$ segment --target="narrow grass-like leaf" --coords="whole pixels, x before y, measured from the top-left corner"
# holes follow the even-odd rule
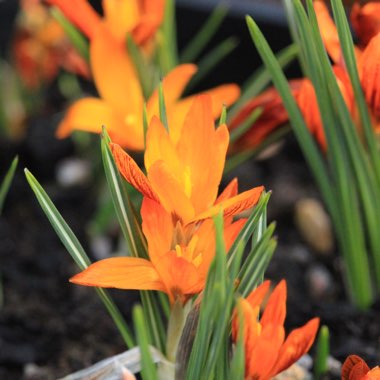
[[[314,378],[317,380],[321,379],[328,371],[328,359],[330,351],[329,338],[329,331],[328,327],[324,325],[320,329],[318,336],[316,348],[316,354],[314,362]]]
[[[151,352],[149,346],[149,342],[147,334],[147,327],[145,323],[143,310],[140,305],[134,307],[133,312],[133,319],[136,332],[137,340],[141,355],[142,368],[141,372],[141,376],[143,380],[158,380],[157,370],[155,365],[152,359]]]
[[[3,208],[6,196],[8,192],[15,174],[16,169],[18,164],[18,156],[16,156],[13,160],[5,176],[0,184],[0,215],[1,215]]]
[[[163,89],[162,82],[160,82],[158,90],[159,98],[159,113],[160,119],[166,130],[169,132],[169,129],[167,116],[166,107]]]
[[[186,92],[190,91],[206,77],[218,64],[236,48],[238,44],[238,40],[234,37],[230,37],[219,43],[216,47],[209,51],[198,63],[198,70],[196,74],[192,78],[186,88]]]
[[[36,196],[37,199],[41,207],[61,241],[75,262],[81,270],[85,269],[92,263],[77,238],[58,211],[44,190],[32,174],[25,168],[25,174],[28,182]],[[130,331],[122,315],[106,291],[100,288],[95,288],[102,301],[110,314],[126,344],[131,349],[134,345],[134,340]]]
[[[195,62],[199,55],[204,49],[211,39],[215,34],[219,28],[228,13],[228,8],[222,4],[215,7],[215,8],[204,24],[197,33],[183,50],[180,56],[180,60],[182,63]]]
[[[253,210],[247,221],[244,225],[231,247],[228,253],[228,265],[230,266],[236,254],[242,245],[243,248],[245,248],[250,238],[258,226],[259,221],[261,216],[266,212],[266,207],[270,197],[271,193],[266,193],[264,192],[261,196],[259,201]]]
[[[341,1],[333,0],[331,2],[335,20],[337,27],[340,43],[344,58],[345,63],[354,91],[355,98],[359,111],[371,159],[375,167],[377,176],[378,186],[380,186],[380,157],[377,145],[377,141],[371,121],[370,115],[368,109],[361,86],[356,61],[354,50],[354,46],[352,37],[343,5]]]
[[[171,70],[178,65],[177,44],[176,38],[177,34],[176,32],[175,15],[175,0],[165,0],[165,14],[163,23],[158,34],[158,58],[162,74],[165,75]]]
[[[155,85],[153,78],[156,76],[151,74],[154,69],[151,65],[148,64],[147,60],[142,53],[129,33],[127,36],[127,46],[128,52],[132,60],[139,79],[145,100],[147,100],[153,91]]]
[[[229,379],[243,380],[245,373],[245,361],[244,338],[244,323],[245,323],[243,311],[241,306],[238,301],[236,307],[238,322],[238,330],[237,339],[231,362],[230,370],[228,378]]]
[[[256,96],[270,84],[271,80],[271,76],[267,68],[264,66],[257,70],[243,83],[242,90],[241,94],[239,98],[229,110],[228,115],[231,120],[238,112],[245,103]],[[281,68],[284,70],[292,63],[297,56],[299,49],[296,44],[291,44],[280,51],[276,54],[276,58]]]
[[[227,109],[225,105],[223,105],[222,108],[222,110],[219,121],[219,126],[226,123],[227,115]]]
[[[238,276],[240,282],[238,288],[239,293],[246,297],[262,280],[266,269],[270,261],[276,246],[276,241],[272,239],[272,236],[276,225],[273,222],[265,231],[261,239],[253,246],[244,263]]]
[[[53,16],[61,26],[70,40],[73,45],[80,55],[89,63],[89,44],[87,40],[63,14],[57,7],[51,7],[51,13]]]
[[[128,245],[129,251],[132,256],[146,258],[148,258],[146,241],[143,235],[134,210],[128,196],[123,187],[123,182],[118,169],[114,161],[112,153],[109,146],[110,140],[104,128],[103,129],[101,143],[102,158],[107,181],[117,216],[125,239]]]
[[[328,180],[329,175],[315,142],[310,135],[306,125],[294,99],[286,79],[279,64],[265,39],[257,25],[250,16],[247,16],[247,23],[252,39],[259,53],[272,77],[273,82],[282,97],[284,105],[288,112],[291,123],[294,127],[294,131],[300,143],[301,148],[308,163],[311,168],[314,175],[329,208],[334,208],[334,201],[332,196],[333,192],[330,184]]]

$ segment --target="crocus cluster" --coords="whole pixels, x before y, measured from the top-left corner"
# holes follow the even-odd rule
[[[352,7],[350,15],[352,26],[359,42],[355,46],[355,52],[361,85],[364,94],[372,117],[373,126],[377,132],[380,119],[380,83],[379,79],[380,65],[380,3],[372,1],[360,6],[357,1]],[[270,88],[262,94],[246,103],[231,123],[231,129],[237,128],[258,107],[262,108],[262,113],[260,117],[242,139],[236,143],[235,149],[248,149],[259,145],[275,129],[289,120],[280,96],[274,88]],[[357,120],[358,110],[351,83],[346,68],[337,29],[325,2],[321,0],[315,0],[313,3],[317,18],[322,39],[326,49],[332,61],[334,74],[338,85],[353,120]],[[318,105],[313,85],[308,78],[290,80],[289,84],[307,125],[310,131],[314,136],[323,150],[328,149]],[[361,126],[357,122],[359,131]]]

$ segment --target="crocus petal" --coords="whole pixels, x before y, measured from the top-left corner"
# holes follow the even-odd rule
[[[136,27],[141,15],[140,4],[141,0],[103,0],[102,5],[104,13],[105,22],[107,26],[113,35],[119,40],[124,41],[126,37],[127,32],[133,31],[131,30]]]
[[[90,56],[91,66],[96,86],[102,98],[113,107],[122,112],[129,124],[134,121],[138,127],[138,131],[134,131],[135,135],[139,134],[142,147],[143,145],[143,128],[142,123],[143,97],[141,87],[135,70],[130,58],[125,51],[125,47],[116,40],[105,27],[100,27],[94,37],[90,45]]]
[[[155,262],[155,266],[166,286],[171,302],[175,301],[178,298],[183,299],[180,301],[184,302],[183,296],[197,294],[203,289],[205,278],[200,277],[200,275],[196,267],[190,262],[181,257],[179,257],[175,251],[170,251],[159,260]]]
[[[352,25],[356,35],[358,37],[361,46],[366,46],[374,36],[380,32],[380,3],[373,1],[366,3],[362,7],[359,3],[355,2],[352,7],[350,17]]]
[[[162,86],[164,95],[167,113],[169,113],[169,111],[177,100],[178,100],[192,76],[194,75],[197,70],[196,66],[192,64],[184,64],[176,67],[165,76],[162,82]],[[156,89],[149,99],[147,103],[147,107],[148,119],[149,121],[154,115],[159,116],[159,102],[158,89]],[[178,125],[173,125],[173,123],[169,123],[170,129],[171,130],[175,128],[179,130],[182,126],[182,124]]]
[[[142,16],[139,21],[138,25],[133,29],[132,34],[134,39],[137,44],[143,44],[155,33],[162,22],[164,15],[165,4],[165,0],[157,0],[153,1],[149,0],[143,0],[143,12]]]
[[[196,213],[200,212],[210,207],[215,201],[222,175],[229,139],[229,135],[226,126],[220,126],[215,132],[214,121],[210,109],[212,103],[210,95],[201,95],[196,97],[186,117],[177,147],[178,155],[183,164],[184,168],[188,168],[191,186],[191,199]]]
[[[89,3],[88,0],[46,0],[47,3],[58,7],[62,11],[66,18],[70,21],[76,26],[90,39],[94,36],[101,23],[101,20],[99,16]]]
[[[225,188],[222,192],[218,197],[215,203],[216,204],[217,204],[232,197],[237,195],[238,193],[238,180],[239,179],[235,178],[230,181],[230,182]]]
[[[317,18],[320,32],[325,46],[328,53],[334,62],[337,63],[342,59],[342,55],[338,33],[336,27],[328,9],[324,1],[318,0],[313,3]]]
[[[227,200],[221,202],[202,213],[195,216],[193,220],[200,220],[204,219],[209,218],[217,214],[220,210],[224,210],[224,217],[235,215],[241,212],[254,206],[258,201],[264,189],[264,186],[260,186],[244,192],[234,197]]]
[[[131,257],[115,257],[107,259],[101,260],[89,266],[87,269],[71,278],[70,282],[81,285],[123,289],[148,290],[153,290],[164,291],[166,290],[157,272],[150,261],[144,259]]]
[[[144,157],[144,162],[146,170],[149,172],[150,167],[157,161],[162,160],[169,166],[171,173],[177,178],[179,182],[182,182],[183,172],[183,166],[180,162],[175,147],[172,142],[168,133],[158,117],[154,116],[149,126],[146,137],[146,147]]]
[[[147,197],[144,197],[141,208],[142,226],[143,231],[148,243],[148,249],[150,258],[152,262],[159,260],[163,255],[170,251],[173,237],[173,229],[174,229],[171,215],[165,211],[159,203]]]
[[[273,376],[274,375],[283,371],[300,358],[304,354],[309,350],[313,343],[319,326],[319,318],[314,318],[302,327],[294,330],[290,333],[280,350],[278,359],[272,372]]]
[[[266,306],[262,317],[260,321],[263,326],[268,324],[283,325],[285,320],[286,314],[286,300],[287,294],[286,283],[283,279],[276,287],[272,293]]]
[[[265,297],[269,290],[270,286],[270,281],[266,280],[250,293],[250,294],[247,298],[247,302],[250,304],[252,308],[256,307],[260,307]]]
[[[380,118],[380,33],[372,39],[364,51],[362,55],[359,63],[361,82],[364,93],[367,101],[375,117]]]
[[[363,379],[370,369],[366,363],[363,359],[356,355],[351,355],[349,356],[348,356],[343,364],[342,369],[341,376],[342,374],[342,380],[358,380]]]
[[[148,178],[155,192],[158,196],[160,202],[167,212],[171,213],[175,218],[179,218],[185,224],[193,218],[194,214],[194,209],[189,198],[186,195],[182,186],[178,181],[178,179],[174,176],[165,162],[161,160],[154,163],[150,168],[148,174]]]
[[[119,131],[123,129],[124,125],[121,115],[116,112],[106,103],[102,100],[97,98],[83,98],[71,105],[67,111],[64,118],[59,125],[56,133],[58,138],[64,138],[71,134],[75,130],[79,130],[96,133],[100,133],[102,129],[102,126],[106,126],[110,136],[118,141],[123,142],[123,136],[119,136]]]
[[[270,325],[263,327],[261,334],[256,338],[251,351],[246,353],[248,370],[248,374],[251,378],[261,380],[269,380],[274,374],[273,367],[276,361],[278,353],[284,340],[285,334],[283,326],[277,325]]]
[[[158,194],[156,194],[147,178],[135,162],[119,145],[111,143],[110,146],[117,166],[120,172],[125,179],[140,192],[145,196],[155,201],[159,202]]]

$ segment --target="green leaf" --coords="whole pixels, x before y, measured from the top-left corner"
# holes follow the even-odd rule
[[[110,140],[104,127],[103,129],[101,143],[101,149],[105,173],[115,210],[125,239],[128,245],[129,251],[132,256],[137,257],[148,258],[146,241],[137,218],[137,215],[129,198],[128,195],[124,189],[123,182],[109,146]]]
[[[316,354],[314,362],[314,376],[316,380],[321,379],[328,371],[328,359],[330,351],[329,342],[330,338],[329,337],[329,331],[328,327],[324,325],[320,329],[318,336],[316,348]]]
[[[61,241],[79,268],[82,270],[86,269],[91,263],[91,262],[77,238],[58,211],[49,197],[33,175],[25,168],[25,173],[27,180],[33,191],[41,207]],[[95,288],[101,300],[110,314],[126,344],[131,349],[134,345],[134,340],[130,331],[122,315],[106,291],[100,288]]]
[[[0,184],[0,215],[1,215],[3,208],[6,196],[8,192],[15,174],[16,169],[18,164],[18,156],[16,156],[13,160],[4,178]]]
[[[165,101],[163,88],[162,83],[161,81],[158,88],[159,98],[159,111],[160,119],[162,123],[169,134],[169,129],[167,115]]]
[[[236,141],[246,133],[250,128],[254,128],[254,124],[262,114],[263,110],[261,107],[259,107],[254,109],[244,122],[235,129],[230,132],[230,142],[233,143]]]
[[[180,60],[182,63],[195,62],[198,57],[215,34],[221,25],[228,13],[228,9],[225,5],[221,4],[221,5],[216,6],[204,24],[199,30],[189,43],[183,50],[180,57]]]
[[[141,376],[143,380],[158,380],[157,370],[151,355],[151,352],[149,346],[149,342],[147,334],[148,329],[145,323],[143,310],[140,305],[134,307],[133,312],[133,319],[136,332],[137,340],[141,355],[141,363],[142,365]]]
[[[52,16],[56,19],[63,29],[73,45],[80,55],[89,63],[89,44],[87,40],[74,26],[63,14],[57,7],[52,7],[51,12]]]

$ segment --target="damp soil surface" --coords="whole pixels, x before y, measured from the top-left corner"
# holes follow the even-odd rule
[[[77,272],[77,268],[57,237],[39,206],[25,179],[22,169],[27,166],[42,184],[91,257],[96,260],[94,245],[87,228],[95,210],[97,194],[93,180],[81,185],[67,187],[57,184],[56,175],[57,167],[63,160],[76,154],[71,141],[57,141],[54,137],[53,128],[39,120],[31,123],[26,138],[20,143],[1,142],[0,151],[0,176],[15,153],[19,154],[20,164],[0,222],[0,261],[1,283],[0,328],[0,379],[54,379],[83,368],[97,361],[123,351],[125,347],[113,323],[92,289],[69,284],[68,279]],[[269,219],[277,221],[278,248],[267,272],[267,277],[277,281],[285,277],[288,283],[288,300],[287,329],[299,326],[315,315],[331,329],[331,355],[340,362],[352,352],[361,355],[372,366],[379,363],[380,305],[377,301],[368,312],[356,312],[347,301],[342,285],[341,262],[335,249],[323,254],[315,252],[303,239],[294,223],[294,207],[300,199],[307,197],[319,199],[313,181],[293,138],[289,136],[270,158],[248,162],[232,174],[238,176],[242,190],[261,184],[273,191],[269,206]],[[138,299],[135,292],[113,291],[112,295],[128,320],[131,308]]]

